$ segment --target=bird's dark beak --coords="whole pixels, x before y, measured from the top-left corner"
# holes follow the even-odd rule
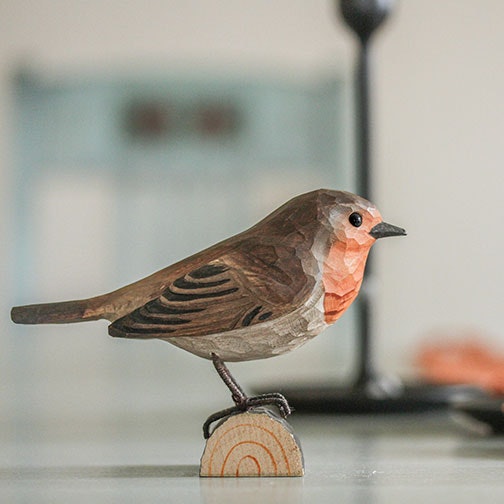
[[[385,237],[407,235],[406,231],[402,228],[384,222],[380,222],[373,227],[370,231],[369,234],[376,239]]]

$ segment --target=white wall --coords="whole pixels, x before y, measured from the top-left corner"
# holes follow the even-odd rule
[[[502,340],[500,307],[504,269],[500,256],[504,235],[500,227],[504,211],[501,199],[504,159],[501,136],[504,129],[504,63],[502,57],[504,46],[504,3],[497,0],[403,0],[375,44],[376,199],[386,220],[408,228],[409,238],[378,243],[376,268],[380,294],[376,315],[377,345],[380,367],[389,371],[408,371],[413,351],[425,335],[434,329],[464,329],[470,326],[490,335],[496,343]],[[12,148],[10,79],[17,66],[29,64],[48,75],[134,69],[208,67],[237,72],[266,72],[306,75],[316,72],[338,71],[350,79],[355,46],[349,33],[337,22],[331,0],[285,0],[245,2],[230,0],[99,1],[95,0],[4,0],[0,5],[0,133],[1,233],[0,264],[8,265],[9,223],[9,174],[12,169]],[[2,332],[9,331],[8,313],[9,295],[1,284]],[[1,283],[8,286],[9,269],[2,268]]]
[[[447,0],[439,1],[409,0],[402,3],[394,20],[377,48],[377,188],[378,200],[386,216],[403,223],[410,233],[407,239],[379,249],[381,278],[384,294],[379,307],[378,329],[383,339],[380,345],[380,354],[399,368],[424,335],[433,330],[448,331],[457,334],[469,328],[488,336],[490,342],[502,351],[504,347],[504,332],[502,328],[502,302],[504,298],[504,267],[501,257],[504,241],[500,223],[504,215],[502,188],[504,180],[504,151],[501,146],[504,127],[504,58],[503,3],[498,1]]]

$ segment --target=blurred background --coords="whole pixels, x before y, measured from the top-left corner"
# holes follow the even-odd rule
[[[295,194],[319,187],[354,189],[352,83],[356,44],[330,0],[288,0],[241,2],[226,0],[107,1],[3,0],[0,5],[0,308],[0,436],[12,440],[89,436],[93,432],[109,433],[119,419],[128,424],[133,438],[149,425],[149,418],[168,418],[197,409],[196,425],[215,409],[228,405],[229,397],[210,364],[161,341],[127,341],[108,338],[105,322],[66,326],[16,327],[8,320],[11,305],[87,297],[118,288],[246,228]],[[402,0],[374,42],[374,199],[387,221],[407,228],[408,239],[381,241],[374,251],[377,294],[374,349],[379,370],[403,376],[415,375],[414,357],[422,343],[441,332],[456,338],[470,332],[480,333],[493,348],[504,350],[501,309],[504,267],[500,257],[504,244],[502,190],[504,112],[503,3],[496,0]],[[270,388],[297,380],[350,380],[355,356],[355,314],[351,311],[334,327],[297,352],[277,359],[232,366],[242,385],[266,384]],[[29,455],[3,451],[12,457]]]

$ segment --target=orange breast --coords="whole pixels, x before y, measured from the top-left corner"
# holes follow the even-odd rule
[[[369,248],[361,245],[356,242],[351,241],[347,243],[338,242],[333,245],[324,264],[323,273],[323,282],[325,291],[324,300],[324,318],[326,323],[330,324],[337,320],[351,304],[359,292],[362,283],[365,265]]]

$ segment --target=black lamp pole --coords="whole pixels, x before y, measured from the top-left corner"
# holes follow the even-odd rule
[[[355,96],[356,156],[356,171],[357,193],[369,200],[373,199],[371,188],[371,150],[370,81],[371,77],[370,60],[370,40],[380,26],[384,23],[394,4],[394,0],[339,0],[339,7],[342,17],[358,38],[359,44],[358,61],[356,70],[354,92]],[[364,288],[358,303],[358,311],[359,319],[357,377],[355,384],[355,388],[367,388],[372,381],[376,378],[374,373],[371,347],[372,337],[371,323],[372,315],[372,302],[369,291]],[[369,278],[372,273],[372,254],[368,259],[365,275]]]
[[[394,4],[394,0],[339,0],[341,14],[348,25],[355,33],[359,41],[358,62],[356,72],[355,95],[356,135],[357,187],[358,191],[363,197],[372,198],[370,175],[371,171],[370,138],[371,123],[370,116],[370,40],[373,35],[386,19]]]

